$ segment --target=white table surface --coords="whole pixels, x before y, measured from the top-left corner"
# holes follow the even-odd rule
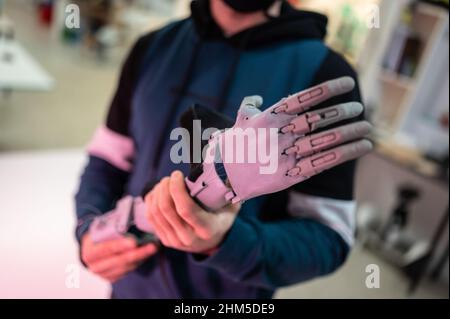
[[[54,87],[54,80],[24,48],[16,41],[0,40],[0,90],[18,90],[41,91],[48,91]],[[12,54],[12,58],[11,62],[7,62],[3,57],[5,53]]]
[[[82,150],[65,150],[61,151],[27,152],[19,153],[0,153],[0,295],[0,299],[5,298],[106,298],[109,294],[109,284],[84,270],[79,261],[77,244],[74,238],[75,217],[74,213],[73,196],[78,183],[79,174],[86,160]],[[67,287],[66,282],[72,283],[70,275],[74,269],[79,273],[79,289]]]

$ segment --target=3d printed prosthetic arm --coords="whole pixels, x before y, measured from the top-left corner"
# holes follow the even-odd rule
[[[352,91],[356,83],[349,76],[333,80],[283,99],[271,107],[262,112],[258,108],[262,103],[262,98],[258,96],[248,97],[243,100],[233,127],[215,132],[208,142],[206,152],[207,156],[202,163],[195,165],[186,180],[187,187],[194,200],[206,210],[215,211],[227,205],[259,196],[280,191],[342,163],[363,156],[372,149],[372,144],[364,138],[372,128],[368,122],[362,121],[342,126],[318,133],[313,133],[317,130],[345,120],[359,116],[364,111],[361,104],[352,102],[318,110],[308,111],[315,106],[333,97]],[[95,219],[89,229],[93,241],[98,242],[127,235],[134,235],[141,243],[158,240],[152,234],[152,229],[145,216],[145,206],[142,199],[128,196],[117,203],[116,209]],[[224,121],[229,125],[221,126],[217,113],[211,112],[197,118],[208,118],[205,122],[217,124],[217,128],[229,127],[230,121]]]

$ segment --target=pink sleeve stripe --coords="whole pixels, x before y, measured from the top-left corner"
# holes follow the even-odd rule
[[[131,138],[121,135],[111,130],[105,126],[103,126],[97,129],[91,141],[88,146],[87,150],[89,154],[100,158],[120,169],[127,172],[131,171],[132,167],[130,160],[134,154],[134,145]]]

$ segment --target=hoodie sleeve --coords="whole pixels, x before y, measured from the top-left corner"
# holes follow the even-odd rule
[[[271,203],[271,216],[278,216],[268,221],[262,221],[261,217],[239,215],[223,243],[213,255],[205,258],[196,255],[192,256],[196,262],[218,270],[232,279],[267,289],[272,289],[301,282],[331,273],[343,264],[350,250],[353,236],[354,215],[353,186],[355,163],[351,162],[328,171],[295,186],[281,194],[282,199],[277,204]],[[351,76],[356,79],[356,74],[348,64],[331,50],[311,84],[313,85],[342,76]],[[359,89],[357,87],[353,92],[333,99],[319,106],[320,108],[345,102],[361,100]]]
[[[137,41],[123,64],[118,85],[110,106],[105,124],[99,127],[94,134],[87,148],[88,156],[88,162],[81,177],[79,187],[75,197],[77,219],[76,236],[78,242],[88,229],[93,218],[114,208],[116,202],[124,195],[124,191],[130,172],[133,168],[134,143],[129,131],[129,125],[132,99],[139,74],[139,66],[154,34],[150,33]]]

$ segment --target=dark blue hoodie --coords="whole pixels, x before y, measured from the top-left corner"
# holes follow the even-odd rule
[[[111,104],[102,139],[93,144],[103,145],[103,150],[90,151],[89,161],[82,177],[76,201],[78,223],[77,238],[81,239],[93,217],[113,209],[117,200],[126,195],[139,196],[148,182],[156,182],[177,168],[187,173],[188,167],[170,162],[169,151],[175,141],[170,141],[170,132],[178,123],[179,116],[194,103],[205,105],[234,118],[241,100],[247,95],[263,95],[265,108],[286,96],[327,80],[346,75],[356,78],[354,71],[342,58],[323,43],[327,20],[324,16],[314,13],[295,10],[287,4],[283,4],[280,17],[272,18],[266,23],[226,38],[211,16],[207,0],[193,1],[191,17],[168,25],[139,39],[124,64],[117,90]],[[113,296],[117,298],[252,298],[271,297],[276,288],[300,282],[333,272],[344,262],[352,242],[354,221],[353,182],[355,163],[350,162],[310,179],[288,190],[246,202],[218,252],[209,257],[191,254],[162,247],[159,253],[145,261],[139,268],[113,284]],[[353,92],[333,99],[319,106],[324,107],[344,102],[361,100],[358,87]]]

